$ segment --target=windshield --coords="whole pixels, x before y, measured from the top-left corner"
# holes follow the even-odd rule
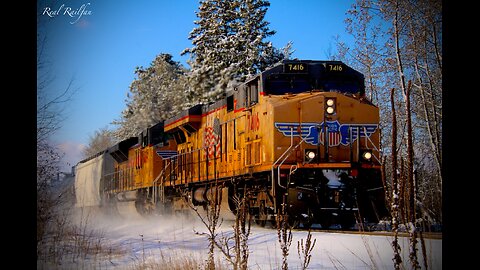
[[[267,94],[280,95],[291,93],[294,94],[315,90],[324,91],[335,91],[345,93],[357,94],[364,95],[364,78],[362,74],[352,69],[341,62],[337,61],[330,62],[320,61],[310,61],[308,62],[286,62],[282,65],[277,66],[263,73],[264,92]]]

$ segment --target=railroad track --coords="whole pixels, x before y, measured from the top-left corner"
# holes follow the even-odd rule
[[[394,236],[394,233],[390,231],[362,231],[348,230],[324,229],[320,229],[312,228],[311,231],[316,232],[334,233],[345,234],[357,234],[362,235],[383,236]],[[442,239],[442,233],[440,232],[423,232],[423,238],[428,239]],[[401,237],[409,237],[409,234],[406,232],[398,232],[398,236]],[[291,230],[293,231],[306,231],[306,229],[298,228],[294,229]],[[418,231],[417,235],[418,239],[420,236],[419,232]]]

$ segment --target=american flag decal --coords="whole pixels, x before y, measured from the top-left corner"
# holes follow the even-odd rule
[[[219,119],[215,117],[213,127],[207,127],[205,128],[204,137],[204,148],[206,148],[206,152],[208,152],[208,159],[212,159],[216,157],[220,157],[221,151],[221,149],[220,144],[221,146],[220,137],[220,126]],[[216,154],[215,151],[215,147],[216,149]]]
[[[329,131],[328,134],[328,145],[334,147],[332,146],[337,146],[339,145],[341,140],[341,136],[339,132],[333,132]],[[320,133],[320,143],[324,145],[325,143],[325,134],[322,130]]]

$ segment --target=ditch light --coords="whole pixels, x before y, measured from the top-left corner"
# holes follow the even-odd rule
[[[363,150],[361,155],[363,160],[367,161],[371,161],[372,157],[372,152],[369,150]]]
[[[317,157],[317,153],[318,154],[316,149],[305,149],[304,159],[306,163],[312,162]]]

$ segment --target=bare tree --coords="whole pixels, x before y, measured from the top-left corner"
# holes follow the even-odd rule
[[[404,1],[394,0],[357,0],[349,11],[346,21],[348,30],[353,36],[355,41],[353,46],[349,46],[337,39],[339,59],[350,63],[365,75],[367,97],[373,101],[380,109],[381,149],[388,153],[392,137],[387,133],[392,130],[389,116],[392,109],[389,102],[390,93],[387,89],[395,88],[401,90],[396,92],[398,105],[406,109],[397,111],[397,147],[400,160],[408,161],[408,135],[407,114],[410,114],[411,137],[414,147],[413,163],[415,167],[415,181],[417,188],[415,203],[423,220],[438,223],[442,223],[442,131],[442,30],[442,2],[437,0]],[[406,110],[408,81],[412,82],[410,97],[410,109]],[[385,168],[387,173],[392,170],[391,163],[386,163]],[[391,181],[386,180],[387,188],[391,188]],[[408,178],[406,173],[402,177]],[[401,185],[406,184],[400,180]]]
[[[442,182],[441,159],[441,115],[437,112],[441,107],[441,80],[441,53],[439,53],[438,30],[439,21],[441,29],[441,3],[437,1],[400,1],[383,1],[383,10],[386,18],[392,22],[392,37],[397,69],[398,81],[403,94],[406,117],[404,121],[407,128],[407,147],[406,151],[407,161],[407,178],[410,186],[413,181],[413,164],[416,164],[418,169],[429,170],[431,176],[422,173],[425,177],[416,179],[417,184],[420,180],[422,185],[414,185],[422,188],[421,193],[430,195],[430,198],[424,197],[428,201],[437,199],[436,205],[441,205],[441,188]],[[409,149],[408,144],[429,145],[430,149],[426,147],[416,147],[415,150],[419,153],[414,155],[413,148]],[[423,208],[428,205],[417,201],[415,196],[413,203]],[[406,83],[409,76],[409,82],[415,81],[414,88]],[[435,217],[441,217],[441,210],[437,208]],[[429,138],[429,142],[420,140],[425,137]],[[411,92],[410,96],[406,95],[409,90]],[[415,119],[416,123],[410,120]]]
[[[401,249],[398,240],[398,227],[400,216],[399,209],[400,205],[399,201],[400,197],[399,186],[397,175],[397,124],[395,108],[394,92],[395,88],[392,88],[391,93],[392,122],[392,186],[393,191],[391,204],[392,230],[394,234],[394,238],[392,242],[394,253],[394,267],[396,270],[400,269],[400,267],[402,260],[400,253]]]
[[[416,198],[416,186],[414,182],[414,176],[413,174],[414,170],[413,165],[414,153],[413,148],[411,112],[410,103],[411,81],[409,81],[406,91],[406,97],[407,129],[407,178],[409,189],[409,196],[408,200],[409,204],[408,208],[409,210],[409,225],[410,247],[409,257],[411,262],[412,268],[415,269],[421,268],[418,262],[417,253],[417,234],[416,223],[417,219],[416,212],[416,206],[415,202]]]
[[[116,140],[113,133],[114,132],[105,127],[94,132],[94,134],[89,137],[89,141],[87,146],[83,149],[83,156],[86,158],[94,155],[114,145],[116,141]]]
[[[57,132],[65,118],[64,110],[66,106],[75,92],[73,85],[73,77],[64,88],[58,88],[52,83],[56,80],[52,73],[52,67],[53,63],[47,52],[48,41],[47,36],[47,22],[42,20],[41,16],[37,16],[37,114],[36,122],[37,126],[37,174],[36,178],[37,188],[37,257],[44,249],[45,239],[47,234],[53,229],[51,227],[56,219],[56,208],[63,201],[62,193],[58,194],[52,192],[52,181],[56,178],[59,171],[59,161],[62,155],[57,148],[53,146],[50,140],[51,136]],[[41,5],[38,1],[36,5]]]

